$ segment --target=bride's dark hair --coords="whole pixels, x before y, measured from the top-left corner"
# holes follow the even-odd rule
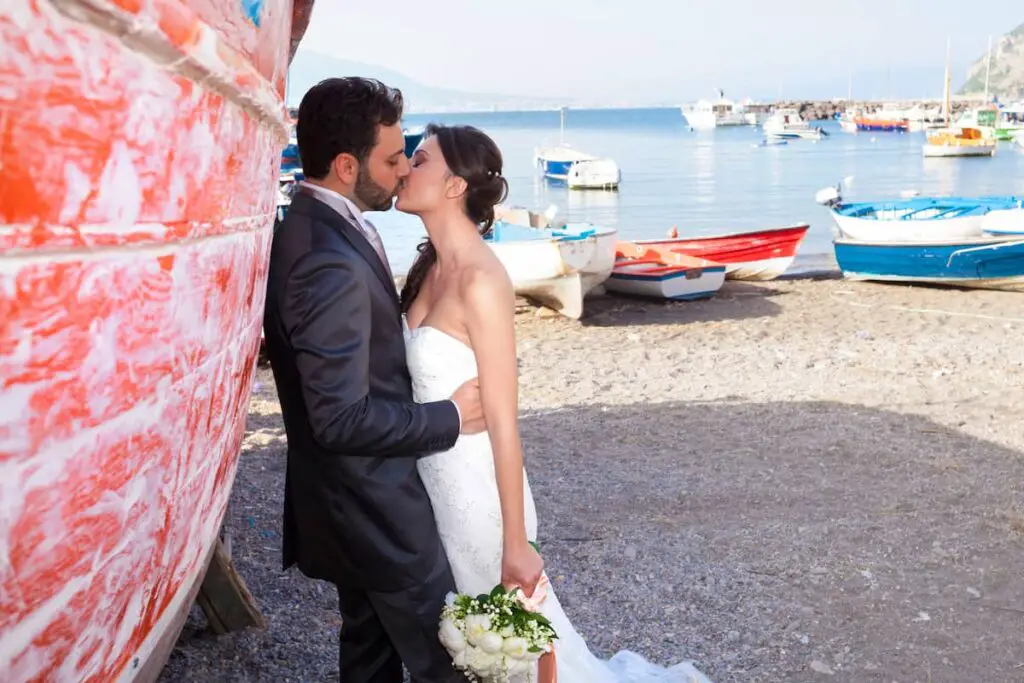
[[[477,128],[470,126],[449,126],[430,124],[426,129],[424,139],[435,136],[447,166],[453,174],[466,182],[466,190],[463,197],[465,214],[477,225],[481,236],[488,236],[495,220],[495,206],[504,201],[508,192],[508,183],[501,174],[503,163],[501,152],[491,138]],[[418,254],[407,276],[400,295],[402,312],[406,313],[418,294],[430,269],[437,261],[436,250],[429,237],[417,247]]]

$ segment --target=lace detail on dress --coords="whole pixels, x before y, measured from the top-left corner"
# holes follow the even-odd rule
[[[450,564],[460,591],[476,594],[490,591],[500,580],[502,544],[502,519],[492,451],[488,434],[461,436],[451,450],[421,458],[418,463],[418,470],[432,502],[441,538],[449,558],[459,558]],[[435,328],[420,327],[407,332],[407,360],[412,380],[414,398],[418,403],[448,399],[461,384],[477,375],[475,355],[463,342]],[[535,539],[537,530],[536,514],[528,481],[526,481],[524,502],[528,538]]]

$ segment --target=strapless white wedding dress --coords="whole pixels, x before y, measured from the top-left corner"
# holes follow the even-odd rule
[[[460,437],[452,450],[419,459],[418,469],[432,503],[442,541],[459,591],[473,595],[489,592],[500,581],[502,550],[502,520],[491,446],[487,433]],[[558,635],[555,645],[559,683],[711,683],[687,661],[665,669],[629,651],[620,652],[607,662],[593,656],[562,609],[551,587],[540,611],[550,620]],[[407,359],[416,402],[428,402],[447,399],[461,384],[477,375],[476,359],[472,350],[461,341],[435,328],[422,326],[410,331],[406,326]],[[537,539],[537,515],[531,491],[524,472],[525,511],[528,539]]]

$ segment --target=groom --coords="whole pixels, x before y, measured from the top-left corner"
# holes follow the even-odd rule
[[[284,510],[283,567],[297,564],[305,575],[337,584],[342,620],[339,666],[344,683],[401,683],[403,662],[416,683],[463,681],[438,639],[438,622],[447,592],[456,590],[429,500],[416,469],[417,457],[452,447],[460,433],[482,433],[484,424],[476,379],[460,387],[449,401],[421,404],[413,402],[396,287],[378,233],[362,212],[387,209],[409,170],[400,123],[403,105],[401,93],[371,79],[328,79],[311,88],[299,106],[297,142],[305,176],[272,243],[264,323],[266,344],[280,400],[288,444]]]

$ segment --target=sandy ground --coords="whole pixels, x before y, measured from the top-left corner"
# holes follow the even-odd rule
[[[561,601],[595,651],[605,657],[625,647],[665,664],[690,658],[715,681],[985,682],[1024,681],[1024,491],[1024,308],[1020,294],[798,279],[764,284],[730,283],[712,301],[662,304],[607,297],[592,299],[586,320],[576,322],[525,311],[518,316],[523,440],[541,520],[540,542]],[[337,681],[337,599],[331,587],[280,569],[280,521],[285,443],[270,370],[260,368],[242,460],[227,519],[237,564],[269,620],[270,628],[217,638],[206,632],[196,609],[163,675],[162,681]]]

